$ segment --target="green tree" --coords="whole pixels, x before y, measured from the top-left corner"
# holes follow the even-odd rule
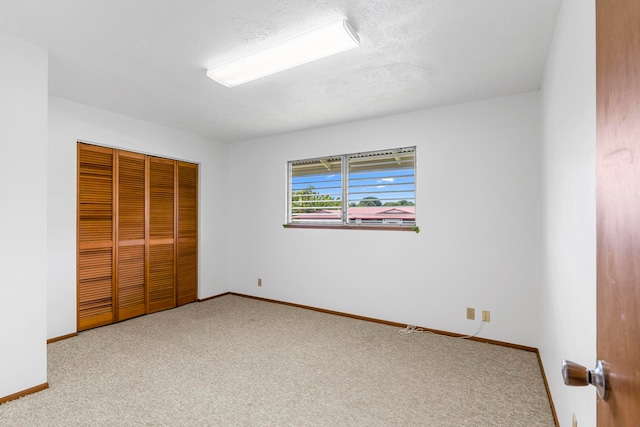
[[[386,206],[415,206],[415,204],[413,202],[405,200],[399,200],[401,201],[393,202],[387,202],[383,205]]]
[[[292,193],[292,213],[309,213],[328,208],[341,208],[342,204],[340,198],[335,198],[329,195],[318,193],[312,185],[304,189],[296,191]]]
[[[360,207],[369,207],[382,206],[382,202],[376,197],[372,196],[368,196],[361,199],[357,206]]]

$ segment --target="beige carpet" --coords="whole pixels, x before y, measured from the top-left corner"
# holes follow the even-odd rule
[[[554,426],[553,419],[535,353],[430,334],[399,335],[398,328],[230,295],[80,333],[78,337],[49,344],[49,389],[0,406],[0,426],[509,426]]]

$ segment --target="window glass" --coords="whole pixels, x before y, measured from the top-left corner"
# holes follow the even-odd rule
[[[288,224],[377,225],[414,226],[416,222],[415,175],[415,147],[405,148],[363,153],[350,154],[289,162],[289,171]]]
[[[348,184],[348,223],[354,224],[382,224],[415,225],[415,157],[414,148],[410,150],[372,153],[348,156],[349,167]]]
[[[290,222],[295,223],[320,223],[318,222],[342,223],[342,199],[343,195],[342,178],[342,158],[335,157],[296,162],[291,163],[290,175],[291,177]]]

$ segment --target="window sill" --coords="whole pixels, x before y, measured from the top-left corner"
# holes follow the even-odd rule
[[[393,231],[406,231],[418,233],[420,232],[419,226],[381,225],[357,225],[351,224],[347,225],[325,224],[308,224],[290,223],[288,224],[283,224],[284,228],[314,229],[336,229],[359,230],[370,230]]]

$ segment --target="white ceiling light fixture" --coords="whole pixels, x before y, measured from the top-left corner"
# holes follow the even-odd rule
[[[359,37],[346,19],[344,18],[327,25],[254,52],[219,66],[207,70],[207,76],[224,86],[232,87],[335,54],[358,47],[360,43]]]

